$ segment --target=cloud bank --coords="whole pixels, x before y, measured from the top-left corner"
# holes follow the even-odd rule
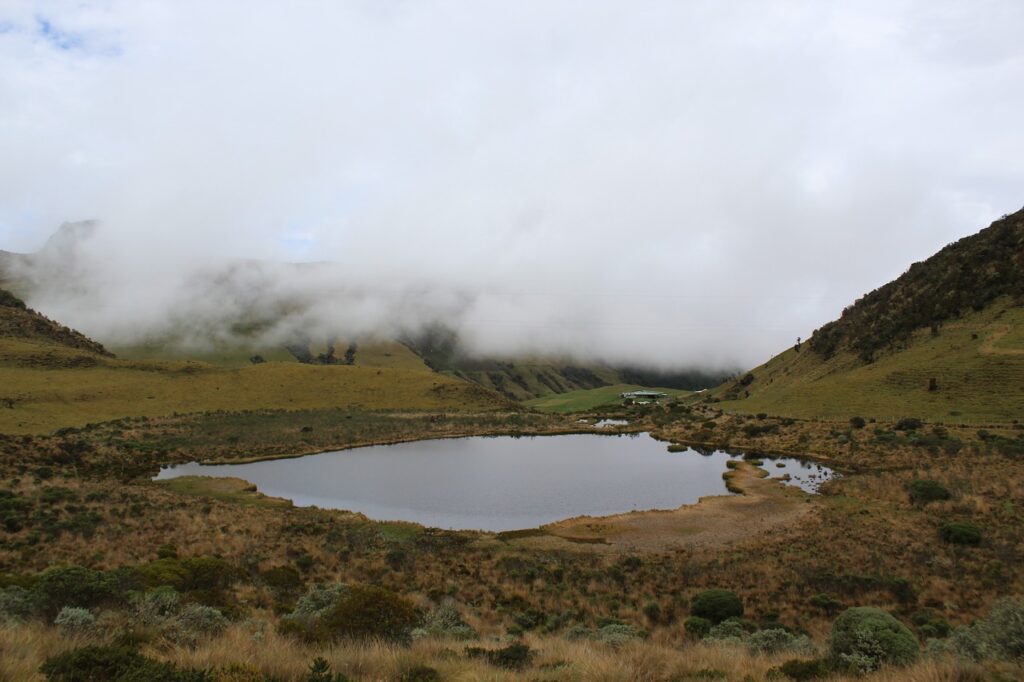
[[[7,0],[0,16],[0,249],[34,252],[63,221],[95,217],[102,225],[80,250],[76,285],[39,288],[29,301],[44,312],[107,342],[151,338],[186,325],[198,336],[228,334],[234,321],[280,306],[308,324],[355,334],[388,334],[439,319],[453,325],[481,353],[546,352],[667,366],[755,364],[838,314],[852,299],[900,274],[907,266],[1023,204],[1024,5],[1013,0],[984,2],[512,2],[396,1],[214,3],[193,1],[28,2]],[[331,263],[303,269],[284,265],[299,260]]]

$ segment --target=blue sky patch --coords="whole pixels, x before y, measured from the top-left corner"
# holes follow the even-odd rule
[[[44,17],[36,15],[36,18],[38,34],[54,46],[62,50],[84,49],[85,45],[85,39],[83,35],[59,29],[49,20]]]

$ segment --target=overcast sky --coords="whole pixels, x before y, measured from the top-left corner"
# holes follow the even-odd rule
[[[384,332],[442,315],[483,351],[565,351],[668,365],[758,363],[835,316],[858,296],[899,275],[910,263],[1024,205],[1024,3],[1017,0],[835,2],[538,0],[235,2],[130,0],[109,2],[0,0],[0,250],[35,251],[62,221],[96,218],[104,224],[89,251],[87,301],[41,292],[33,302],[47,313],[102,338],[153,333],[201,305],[205,321],[231,312],[232,295],[204,301],[194,273],[230,259],[334,261],[330,276],[279,281],[282,290],[331,286],[315,313],[350,330]]]

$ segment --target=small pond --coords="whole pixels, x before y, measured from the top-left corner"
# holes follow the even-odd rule
[[[666,444],[645,434],[613,435],[585,434],[530,437],[476,437],[421,441],[233,465],[203,465],[192,463],[161,470],[157,480],[189,475],[242,478],[255,484],[265,495],[291,499],[296,505],[359,511],[374,519],[411,521],[432,527],[499,531],[528,528],[579,515],[607,515],[635,510],[670,509],[697,502],[702,496],[727,494],[722,476],[732,455],[721,451],[703,454],[690,450],[670,454]],[[792,459],[765,459],[763,466],[773,477],[791,476],[789,482],[811,492],[832,473],[821,466]]]

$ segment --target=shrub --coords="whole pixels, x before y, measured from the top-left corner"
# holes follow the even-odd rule
[[[157,548],[157,555],[158,559],[178,559],[178,552],[176,546],[172,544],[164,544]]]
[[[731,591],[719,589],[714,589],[699,593],[693,600],[691,606],[691,615],[707,619],[713,624],[717,624],[729,618],[735,618],[742,617],[744,611],[742,603],[738,596]]]
[[[980,544],[982,537],[982,532],[979,527],[968,523],[949,523],[942,526],[939,530],[939,535],[942,540],[948,543],[962,545],[970,545],[975,546]]]
[[[643,608],[643,612],[650,623],[657,624],[661,619],[662,611],[660,605],[656,602],[650,601]]]
[[[866,422],[864,418],[859,416],[855,416],[850,418],[850,426],[856,429],[861,429],[866,426]]]
[[[142,593],[135,593],[130,597],[131,613],[132,619],[139,624],[148,626],[160,624],[178,612],[180,608],[180,595],[171,586],[164,586]]]
[[[0,589],[0,625],[17,624],[22,622],[32,616],[36,607],[35,599],[32,593],[21,586],[12,585]]]
[[[909,484],[908,489],[910,500],[913,504],[920,505],[924,505],[931,502],[951,499],[952,496],[949,490],[937,481],[926,479],[915,479]]]
[[[936,614],[930,609],[923,609],[911,615],[910,620],[916,626],[923,637],[928,639],[935,638],[943,638],[948,636],[951,630],[949,622],[944,618]]]
[[[809,598],[809,603],[813,606],[822,610],[831,615],[837,613],[846,606],[843,602],[825,593],[820,593]]]
[[[40,666],[40,671],[49,682],[205,682],[209,677],[202,672],[180,669],[171,664],[160,662],[144,657],[136,651],[124,647],[90,646],[69,651],[49,658]]]
[[[594,638],[600,642],[614,646],[618,646],[640,638],[641,634],[637,629],[630,625],[623,623],[610,623],[599,628]]]
[[[705,638],[706,640],[725,641],[739,643],[743,642],[747,635],[747,631],[744,627],[743,623],[738,619],[729,619],[711,627]]]
[[[470,658],[480,658],[497,667],[513,670],[520,670],[530,665],[533,658],[533,653],[528,645],[521,643],[514,643],[499,649],[486,649],[479,647],[467,647],[465,651],[466,656]]]
[[[198,591],[220,591],[231,585],[238,577],[237,571],[226,561],[217,557],[201,556],[182,559],[166,557],[133,568],[132,572],[137,581],[146,587],[156,587],[168,585],[181,592]]]
[[[117,582],[114,577],[101,571],[95,571],[79,566],[69,566],[48,569],[42,573],[33,587],[38,603],[48,617],[54,617],[64,606],[73,606],[87,608],[99,605],[113,600],[117,589]]]
[[[348,593],[349,587],[344,584],[324,585],[318,584],[313,586],[297,602],[292,616],[305,617],[321,617],[337,604],[342,597]]]
[[[304,553],[296,558],[295,561],[296,566],[303,572],[309,572],[315,564],[314,558],[309,553]]]
[[[912,417],[905,417],[897,421],[893,428],[898,431],[908,431],[920,429],[923,424],[922,420]]]
[[[422,629],[423,636],[448,637],[459,640],[475,639],[477,634],[462,618],[458,611],[451,605],[443,605],[428,613],[425,618]]]
[[[919,654],[919,646],[916,638],[910,630],[888,613],[880,609],[871,607],[856,607],[845,610],[834,622],[829,643],[829,657],[836,668],[856,673],[866,673],[877,669],[881,664],[906,665],[914,662]]]
[[[95,627],[96,623],[96,618],[89,610],[78,607],[64,607],[55,618],[54,623],[60,630],[62,634],[69,635],[78,635],[90,633]]]
[[[974,622],[969,626],[956,629],[951,637],[953,648],[963,656],[978,661],[985,660],[1024,661],[1024,597],[1017,596],[1000,599],[994,603],[987,617]]]
[[[334,639],[340,637],[363,638],[376,638],[397,641],[407,640],[418,619],[414,606],[407,600],[389,591],[374,586],[351,586],[347,592],[322,618],[322,628],[326,637]]]
[[[190,604],[184,608],[171,620],[165,625],[164,636],[175,643],[194,646],[202,638],[216,635],[224,631],[228,624],[227,619],[215,608],[198,604]]]
[[[687,633],[695,638],[702,639],[707,636],[712,627],[711,620],[697,616],[689,616],[684,622],[684,628]]]
[[[777,670],[779,674],[797,682],[801,682],[826,678],[829,674],[829,667],[826,661],[817,659],[810,660],[792,659],[782,664]],[[769,676],[771,679],[771,672]]]
[[[297,570],[289,566],[279,566],[270,569],[263,573],[261,577],[264,583],[273,591],[278,594],[292,594],[298,592],[302,585],[302,578]]]
[[[746,642],[748,648],[757,653],[768,654],[774,654],[784,652],[791,652],[797,654],[815,654],[814,646],[806,635],[796,635],[784,629],[778,628],[771,628],[752,633],[747,637]]]

